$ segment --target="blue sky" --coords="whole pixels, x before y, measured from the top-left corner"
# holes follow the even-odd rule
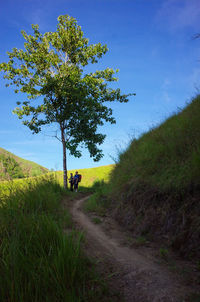
[[[124,150],[131,138],[137,137],[150,128],[158,124],[179,108],[183,107],[200,90],[200,39],[196,40],[191,39],[195,34],[200,32],[200,0],[56,0],[9,0],[0,2],[0,63],[7,60],[6,51],[10,51],[13,47],[22,48],[24,42],[20,32],[22,28],[31,34],[31,24],[39,24],[41,32],[56,31],[57,16],[67,14],[76,18],[84,33],[91,43],[98,43],[107,44],[109,51],[97,64],[92,66],[92,70],[110,67],[120,69],[119,80],[115,86],[120,88],[123,93],[136,92],[136,97],[131,96],[128,104],[112,104],[113,111],[117,121],[116,125],[107,124],[100,130],[108,136],[102,146],[104,157],[100,162],[96,163],[90,158],[87,151],[83,149],[83,155],[79,160],[68,156],[68,169],[74,169],[92,167],[114,163],[112,159],[117,157],[118,150]],[[62,147],[59,141],[51,137],[53,128],[45,128],[41,134],[33,135],[12,113],[17,101],[25,100],[25,95],[15,94],[12,88],[6,88],[1,75],[0,80],[0,97],[1,101],[0,120],[0,146],[22,157],[36,162],[48,168],[62,169]]]

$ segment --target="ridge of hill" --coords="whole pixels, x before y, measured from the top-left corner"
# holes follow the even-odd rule
[[[48,169],[32,161],[26,160],[20,157],[19,157],[12,153],[2,148],[0,148],[0,180],[6,180],[14,178],[21,178],[26,177],[37,176],[48,172]]]
[[[126,151],[119,155],[119,159],[115,167],[112,171],[110,180],[107,188],[101,190],[100,199],[107,197],[107,202],[110,206],[110,211],[116,220],[128,230],[132,232],[133,236],[145,238],[143,239],[158,242],[167,248],[171,247],[184,257],[191,259],[200,257],[200,148],[200,95],[197,95],[185,108],[167,119],[165,122],[144,134],[138,139],[134,139],[130,144]]]

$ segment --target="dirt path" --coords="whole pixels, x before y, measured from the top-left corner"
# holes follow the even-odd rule
[[[83,203],[88,197],[79,200],[74,202],[71,212],[74,220],[86,233],[86,236],[88,244],[88,253],[93,256],[97,257],[103,266],[111,266],[115,272],[115,276],[113,276],[113,286],[121,292],[124,297],[124,301],[131,302],[183,302],[188,301],[184,299],[188,290],[187,286],[183,286],[178,279],[163,266],[156,263],[156,259],[152,259],[150,257],[140,254],[138,250],[121,245],[121,240],[123,237],[123,233],[118,230],[114,232],[112,236],[105,233],[102,226],[92,223],[89,217],[80,210]]]

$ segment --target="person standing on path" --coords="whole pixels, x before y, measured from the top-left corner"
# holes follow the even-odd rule
[[[78,184],[79,180],[78,171],[76,171],[74,178],[74,187],[76,193],[78,190]]]
[[[74,183],[74,178],[72,173],[70,173],[69,184],[70,182],[70,191],[74,192],[73,191]]]

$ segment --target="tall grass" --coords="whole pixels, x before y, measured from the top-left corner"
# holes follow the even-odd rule
[[[184,109],[168,119],[158,127],[154,128],[137,140],[133,140],[128,148],[124,153],[120,154],[118,163],[112,172],[111,181],[113,185],[113,190],[118,192],[127,183],[134,185],[137,183],[145,183],[157,188],[162,191],[174,190],[180,192],[192,186],[200,186],[200,100],[200,94]]]
[[[186,108],[181,111],[180,110],[161,124],[143,135],[138,139],[133,140],[125,152],[119,154],[119,159],[111,173],[110,180],[106,187],[106,194],[102,194],[105,188],[98,188],[95,194],[91,199],[86,206],[87,210],[99,212],[104,211],[100,207],[110,206],[110,210],[121,225],[130,230],[137,236],[148,235],[150,239],[164,241],[168,238],[166,244],[171,246],[185,256],[189,258],[195,257],[199,259],[200,253],[200,247],[199,243],[200,233],[200,205],[199,201],[200,195],[200,94],[191,101]]]
[[[94,280],[88,265],[88,261],[83,255],[80,248],[83,237],[81,233],[72,230],[68,233],[63,233],[63,227],[69,227],[71,223],[69,215],[64,215],[60,205],[60,201],[63,195],[63,189],[56,181],[52,174],[50,176],[29,179],[28,183],[24,181],[6,183],[2,183],[0,187],[0,297],[0,301],[5,302],[20,302],[69,301],[94,301],[94,295],[95,291],[90,289],[94,286]]]
[[[94,212],[99,215],[102,216],[104,216],[106,212],[106,210],[109,206],[109,200],[107,197],[108,194],[110,189],[109,190],[109,186],[106,182],[102,181],[98,181],[94,183],[91,189],[93,191],[93,195],[84,203],[84,210],[87,212]]]

